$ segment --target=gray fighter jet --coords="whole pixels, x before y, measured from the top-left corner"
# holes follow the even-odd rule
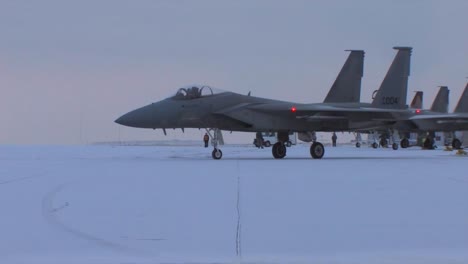
[[[433,144],[433,139],[435,135],[435,131],[430,132],[424,131],[420,131],[416,128],[411,131],[400,131],[400,135],[403,135],[400,144],[401,148],[406,148],[410,147],[410,143],[409,139],[411,133],[417,133],[417,142],[424,141],[423,146],[430,149]],[[447,86],[441,86],[437,94],[429,111],[431,112],[444,113],[448,113],[449,97],[449,91]],[[423,112],[423,91],[417,91],[410,106],[410,111],[414,111],[415,114]],[[406,126],[411,126],[410,124]]]
[[[434,107],[429,111],[421,110],[411,117],[407,119],[412,122],[418,129],[426,131],[445,131],[447,132],[459,130],[464,130],[468,128],[468,122],[467,118],[468,114],[468,83],[463,93],[454,112],[455,113],[447,114],[447,102],[444,100],[448,100],[448,90],[445,86],[441,89],[445,90],[446,95],[442,97],[445,102],[434,102],[434,106],[440,105],[441,107]]]
[[[429,134],[433,134],[435,132],[446,132],[447,137],[452,139],[451,146],[456,149],[460,149],[462,144],[461,140],[455,137],[455,131],[462,131],[468,129],[468,83],[463,92],[453,113],[447,115],[448,109],[448,97],[449,91],[447,87],[443,86],[440,89],[430,111],[418,111],[418,114],[411,118],[410,119],[420,130],[429,132]],[[431,136],[424,141],[424,147],[429,148],[432,146]]]
[[[277,131],[280,143],[273,147],[273,155],[277,158],[282,158],[287,154],[283,143],[288,141],[288,132],[293,130],[287,124],[294,123],[297,128],[297,123],[303,123],[301,131],[306,134],[314,130],[306,130],[307,122],[290,120],[290,115],[295,113],[295,103],[281,101],[242,95],[230,92],[218,90],[207,86],[192,86],[179,89],[175,95],[164,100],[127,113],[115,121],[120,124],[133,127],[146,128],[162,128],[166,135],[166,128],[206,128],[214,144],[213,158],[218,159],[222,157],[222,153],[217,145],[223,141],[219,130],[242,131]],[[354,103],[359,102],[360,91],[364,60],[364,50],[349,50],[350,54],[325,99],[323,104],[349,102]],[[289,111],[278,120],[274,113],[266,114],[253,108],[264,104],[280,105]],[[323,149],[323,145],[317,142],[317,147]],[[211,134],[209,128],[213,128],[215,133]],[[323,150],[320,156],[324,154]]]

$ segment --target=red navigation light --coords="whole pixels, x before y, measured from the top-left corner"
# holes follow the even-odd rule
[[[292,107],[291,108],[291,112],[293,112],[293,113],[297,111],[296,107],[294,106]]]
[[[421,112],[421,110],[420,109],[416,109],[415,112],[416,114],[420,114]]]

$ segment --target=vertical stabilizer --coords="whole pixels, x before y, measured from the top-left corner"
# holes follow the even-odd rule
[[[417,109],[423,109],[423,92],[421,91],[416,91],[415,95],[410,105],[410,108]]]
[[[468,113],[468,82],[462,94],[454,111],[454,112],[459,113]]]
[[[436,112],[444,113],[448,113],[449,99],[449,90],[447,86],[440,86],[440,88],[435,98],[430,110]]]
[[[393,109],[403,109],[407,107],[406,105],[408,82],[408,78],[410,74],[410,61],[412,49],[411,47],[393,47],[398,51],[382,83],[374,98],[372,105],[375,107]]]
[[[360,102],[361,84],[361,80],[363,75],[364,57],[364,51],[360,50],[346,50],[351,52],[326,97],[323,103],[335,103],[356,102]]]

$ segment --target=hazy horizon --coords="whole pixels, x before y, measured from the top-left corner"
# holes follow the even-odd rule
[[[113,123],[116,118],[133,109],[169,96],[182,86],[194,83],[204,84],[245,94],[251,91],[252,95],[299,102],[321,102],[327,93],[347,56],[346,49],[362,49],[366,51],[361,101],[369,103],[372,92],[378,88],[395,54],[393,46],[413,46],[411,74],[409,83],[408,102],[412,99],[414,90],[424,90],[424,107],[430,107],[440,85],[447,85],[450,90],[450,111],[454,108],[467,82],[468,72],[468,36],[466,26],[467,1],[460,0],[438,1],[402,1],[382,2],[368,0],[356,1],[121,1],[103,0],[70,2],[58,1],[3,1],[0,5],[0,31],[2,38],[0,45],[0,120],[2,124],[0,144],[82,144],[104,141],[131,140],[165,140],[162,131],[127,128]],[[204,132],[196,130],[176,131],[168,130],[168,139],[199,139]],[[228,142],[245,142],[251,135],[225,133]]]

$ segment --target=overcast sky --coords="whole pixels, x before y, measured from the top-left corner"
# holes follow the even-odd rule
[[[34,1],[2,0],[0,6],[0,144],[75,144],[119,140],[164,140],[163,132],[121,127],[112,122],[122,114],[140,106],[165,98],[186,84],[204,84],[241,93],[252,91],[252,95],[302,102],[319,102],[323,100],[347,56],[345,49],[364,49],[366,53],[361,101],[370,101],[372,91],[378,88],[395,54],[391,47],[398,45],[413,46],[413,51],[408,100],[412,98],[414,90],[423,90],[425,94],[424,104],[429,107],[440,85],[448,85],[451,92],[451,109],[453,109],[467,81],[468,73],[468,0],[377,1],[373,0],[350,1],[143,1],[95,0],[91,1]],[[169,138],[201,138],[201,132],[194,130],[183,135],[180,131],[169,131]]]

